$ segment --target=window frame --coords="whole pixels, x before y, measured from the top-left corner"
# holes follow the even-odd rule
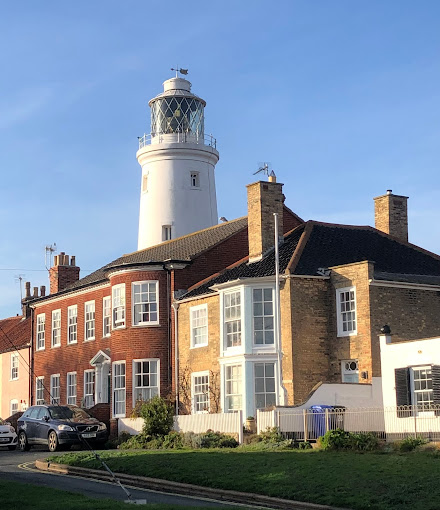
[[[143,281],[138,281],[132,282],[131,287],[132,297],[131,301],[132,323],[132,327],[159,326],[159,280],[145,280]],[[155,289],[156,301],[147,302],[149,301],[143,301],[139,303],[135,303],[135,286],[142,286],[142,284],[155,284]],[[149,305],[155,303],[156,305],[156,312],[143,312],[149,314],[156,313],[157,319],[152,321],[136,322],[136,313],[135,308],[136,306],[148,304]],[[148,290],[148,294],[150,294],[150,290]],[[140,294],[142,297],[142,290]]]
[[[50,403],[55,405],[59,405],[60,403],[60,394],[61,386],[60,375],[59,373],[57,374],[51,374],[50,379]],[[54,398],[54,390],[56,387],[57,391],[58,396]],[[58,384],[57,386],[54,385],[54,380],[57,380]]]
[[[36,320],[36,351],[40,351],[45,350],[45,322],[46,314],[42,313],[37,315]]]
[[[11,381],[15,381],[19,379],[19,356],[18,352],[13,352],[12,354],[11,352],[10,363],[10,379]],[[16,367],[15,365],[14,361],[15,363],[16,361]],[[15,370],[15,374],[14,376],[14,372]]]
[[[190,307],[190,348],[198,348],[208,346],[209,340],[209,330],[208,303],[203,304]],[[202,310],[206,312],[205,320],[206,318],[206,324],[203,326],[198,326],[199,329],[204,328],[206,329],[205,335],[207,340],[201,343],[195,343],[195,337],[194,330],[196,329],[194,325],[195,320],[201,319],[200,317],[196,318],[193,316],[194,312],[198,312]]]
[[[224,365],[224,404],[223,408],[225,413],[236,412],[243,409],[243,395],[244,385],[243,376],[245,371],[242,363],[232,363]],[[233,409],[229,406],[229,397],[236,397],[240,396],[240,407]],[[228,378],[228,369],[231,369],[235,367],[240,369],[239,379]],[[241,385],[239,386],[240,392],[228,392],[228,382],[229,382]]]
[[[62,315],[61,313],[61,309],[55,309],[57,310],[52,310],[51,315],[51,348],[57,348],[61,347],[61,319]],[[55,336],[57,339],[57,343],[55,343]],[[56,322],[59,324],[55,327]],[[57,320],[56,315],[59,315]]]
[[[83,375],[84,390],[83,395],[83,402],[84,408],[88,409],[94,406],[95,404],[96,381],[96,373],[95,369],[85,369]],[[92,383],[93,388],[93,392],[91,393],[87,393],[87,385],[91,385]],[[92,397],[92,401],[91,405],[88,405],[87,398],[91,396]],[[88,381],[87,379],[87,375],[90,375],[93,374],[92,381]]]
[[[200,172],[198,171],[190,171],[190,188],[193,189],[199,189],[201,188],[200,183]]]
[[[44,400],[44,376],[37,376],[36,380],[35,405],[44,405],[45,401]],[[39,399],[39,397],[39,392],[41,392],[41,394]]]
[[[16,413],[19,412],[19,403],[18,399],[11,399],[10,402],[9,411],[10,409],[10,416],[11,416]],[[16,409],[14,412],[13,408],[13,405],[16,405]]]
[[[84,342],[95,340],[96,332],[96,320],[95,322],[96,314],[96,309],[95,300],[91,300],[84,303]],[[93,305],[93,309],[88,311],[87,308]],[[88,336],[91,330],[93,332],[92,336]],[[91,314],[91,318],[87,318],[89,314]],[[88,329],[89,323],[91,326],[89,330]]]
[[[204,414],[210,412],[210,398],[209,383],[210,375],[209,371],[202,371],[198,372],[193,372],[191,375],[191,414]],[[195,390],[197,385],[195,380],[198,378],[203,378],[205,377],[207,378],[206,387],[206,392],[199,392],[197,394]],[[206,396],[206,402],[207,406],[203,409],[197,409],[199,403],[196,397],[200,395]]]
[[[112,319],[112,300],[111,296],[106,296],[104,297],[103,298],[103,308],[102,306],[103,314],[103,338],[106,338],[111,336]],[[108,332],[106,334],[106,332],[107,327],[108,328]],[[106,320],[108,320],[108,324],[106,324]],[[107,315],[106,311],[108,311]]]
[[[275,289],[270,286],[259,286],[251,288],[251,296],[252,308],[251,312],[252,322],[252,344],[254,349],[274,349],[275,347],[275,299]],[[272,315],[264,315],[264,304],[269,302],[264,300],[264,290],[271,290]],[[256,331],[262,331],[263,335],[263,343],[256,343],[255,336]],[[262,291],[262,297],[263,301],[254,301],[254,293],[257,289]],[[262,307],[262,315],[255,315],[255,303],[260,303]],[[272,318],[272,329],[265,329],[264,323],[266,318]],[[263,322],[263,329],[256,330],[255,320],[261,318]],[[272,331],[272,342],[270,343],[266,342],[266,331]]]
[[[172,239],[172,225],[168,224],[164,225],[162,225],[162,242],[164,242],[168,241]]]
[[[68,307],[67,310],[67,345],[76,344],[78,343],[78,305],[75,304]],[[72,311],[76,311],[74,315],[70,315]],[[75,319],[75,321],[71,323],[71,319]],[[75,339],[71,340],[74,335]]]
[[[137,389],[149,389],[152,394],[149,398],[152,398],[157,395],[160,395],[160,358],[145,358],[141,359],[133,359],[132,362],[132,405],[134,409],[137,399]],[[151,385],[151,380],[149,386],[138,386],[136,383],[136,376],[141,376],[148,375],[149,378],[153,372],[144,373],[144,371],[138,372],[136,367],[136,363],[141,363],[141,370],[143,370],[142,362],[152,363],[156,363],[156,385]],[[154,388],[156,388],[156,392],[153,394]]]
[[[413,366],[409,367],[410,385],[410,389],[411,403],[414,410],[417,414],[422,414],[430,413],[435,409],[434,397],[433,384],[432,365],[422,365],[418,366]],[[425,389],[415,390],[415,372],[418,371],[418,372],[423,370],[429,370],[430,374],[430,378],[425,379],[428,381],[431,380],[431,389]],[[431,397],[427,404],[419,404],[417,400],[417,395],[422,393],[430,393]],[[423,379],[419,377],[418,381],[423,381]]]
[[[222,300],[222,315],[223,337],[223,351],[230,351],[242,349],[243,345],[244,338],[243,323],[243,315],[244,301],[243,296],[242,289],[238,289],[228,290],[223,293]],[[240,300],[239,305],[239,316],[237,319],[236,317],[227,319],[226,316],[226,310],[232,308],[230,305],[226,306],[226,298],[233,294],[238,295]],[[239,333],[240,342],[234,345],[235,344],[228,345],[228,335],[235,335]],[[228,333],[227,329],[227,324],[235,322],[239,325],[239,329],[236,331],[232,331],[232,333]],[[233,307],[237,308],[237,303]]]
[[[113,285],[111,298],[112,296],[111,308],[112,318],[111,322],[112,326],[112,330],[123,329],[126,327],[126,284],[124,283]],[[115,305],[115,297],[116,291],[120,290],[122,291],[118,297],[122,304]],[[117,310],[121,309],[122,315],[122,319],[117,321],[115,319],[115,315]]]
[[[76,370],[71,372],[67,372],[66,379],[66,404],[69,405],[77,405],[77,374]],[[74,388],[75,392],[74,394],[70,394],[70,388]],[[74,377],[75,384],[73,385],[69,379],[73,378]],[[73,399],[74,397],[74,402],[69,401],[69,399]]]
[[[357,301],[356,288],[357,287],[353,286],[336,289],[336,298],[337,320],[337,336],[340,337],[354,336],[357,335],[357,327],[358,323],[357,310]],[[340,296],[346,292],[353,292],[354,294],[353,303],[354,301],[354,310],[346,311],[342,311]],[[355,328],[351,330],[344,331],[344,325],[343,314],[346,313],[354,313]]]
[[[126,379],[127,375],[126,368],[126,364],[125,360],[121,361],[117,361],[112,363],[112,415],[114,418],[125,417],[126,413]],[[116,377],[121,377],[122,374],[116,374],[116,366],[121,366],[124,365],[124,372],[123,376],[124,380],[124,386],[118,387],[115,386]],[[124,413],[116,413],[116,402],[120,403],[124,402]],[[123,391],[124,399],[116,401],[115,396],[117,391]]]
[[[357,359],[344,359],[346,360],[341,360],[341,382],[345,384],[351,383],[352,384],[358,384],[359,382],[359,378],[360,374],[359,369],[359,360]],[[354,362],[358,365],[356,370],[349,370],[345,369],[345,364],[347,363],[351,363]],[[344,376],[350,375],[351,374],[356,374],[357,376],[357,380],[356,382],[347,380],[344,380]]]
[[[262,410],[268,407],[273,405],[277,405],[278,401],[277,382],[277,363],[274,361],[259,361],[253,363],[253,385],[254,389],[255,409],[259,409]],[[264,391],[257,391],[257,386],[256,365],[263,365],[263,377],[258,377],[258,379],[262,379],[264,386]],[[258,407],[257,402],[257,395],[264,395],[265,401],[264,407]],[[273,377],[266,377],[266,365],[273,365]],[[273,379],[274,385],[274,391],[267,391],[267,382],[268,378]],[[272,404],[267,402],[267,395],[271,395],[269,394],[274,394],[275,402]]]

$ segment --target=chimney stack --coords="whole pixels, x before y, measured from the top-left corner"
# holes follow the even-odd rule
[[[54,256],[54,265],[50,269],[49,273],[50,287],[50,295],[61,291],[79,279],[80,269],[75,262],[75,256],[70,257],[63,252]]]
[[[248,229],[249,251],[249,262],[254,262],[260,260],[268,250],[274,246],[274,218],[273,213],[278,213],[278,239],[283,240],[283,208],[284,196],[282,192],[283,184],[277,183],[275,175],[271,175],[269,182],[258,181],[247,186],[248,208]]]
[[[394,195],[391,190],[387,190],[386,194],[374,198],[375,204],[375,228],[384,232],[404,242],[408,242],[408,222],[407,201],[408,197],[404,196]]]
[[[30,308],[29,303],[32,298],[31,293],[31,283],[29,282],[25,282],[25,295],[21,302],[22,308],[22,314],[23,318],[27,318],[30,317],[31,313],[31,309]],[[35,289],[34,287],[34,291],[35,293]]]

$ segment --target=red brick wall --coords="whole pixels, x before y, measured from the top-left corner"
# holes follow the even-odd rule
[[[67,372],[77,371],[77,404],[79,405],[84,395],[84,370],[91,369],[90,361],[99,350],[109,349],[112,361],[126,360],[126,415],[130,414],[132,407],[132,359],[156,358],[160,359],[160,387],[162,396],[170,392],[169,350],[168,331],[169,323],[168,308],[167,273],[161,270],[155,271],[136,271],[110,276],[110,286],[102,288],[93,288],[81,294],[67,296],[51,303],[42,302],[37,304],[35,312],[35,332],[36,330],[36,316],[46,312],[46,347],[44,351],[35,351],[34,371],[36,376],[45,376],[44,385],[50,390],[50,375],[60,373],[60,393],[61,403],[65,403],[67,398],[66,389]],[[131,283],[146,280],[159,281],[159,326],[132,326],[132,310]],[[110,337],[102,338],[103,316],[102,303],[103,297],[111,295],[111,286],[123,283],[126,285],[126,321],[125,328],[112,331]],[[95,299],[95,340],[84,341],[84,303]],[[67,345],[67,307],[75,304],[78,306],[78,317],[77,322],[78,340],[77,344]],[[61,348],[51,348],[51,312],[61,308]],[[45,393],[45,400],[49,402],[49,395]],[[33,382],[35,395],[35,380]]]

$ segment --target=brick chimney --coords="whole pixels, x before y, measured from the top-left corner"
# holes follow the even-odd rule
[[[50,269],[49,273],[50,287],[50,295],[64,290],[68,286],[78,280],[79,280],[80,268],[75,263],[75,256],[70,257],[63,252],[54,256],[54,265]]]
[[[247,185],[248,213],[249,262],[260,260],[267,251],[274,246],[274,218],[273,213],[278,213],[278,235],[279,239],[283,239],[283,208],[284,196],[282,192],[283,184],[276,182],[276,178],[273,172],[269,177],[269,182],[260,181]]]
[[[387,190],[386,194],[381,196],[374,198],[375,204],[375,228],[384,232],[402,241],[408,242],[408,225],[407,202],[408,197],[404,196],[394,195],[391,190]]]

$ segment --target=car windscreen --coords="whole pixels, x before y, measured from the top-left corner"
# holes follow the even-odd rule
[[[50,407],[49,410],[50,414],[53,419],[62,420],[66,420],[79,421],[88,420],[92,417],[82,409],[71,406],[57,406],[55,407]]]
[[[0,417],[0,425],[4,425],[5,424],[4,419],[3,421]]]

